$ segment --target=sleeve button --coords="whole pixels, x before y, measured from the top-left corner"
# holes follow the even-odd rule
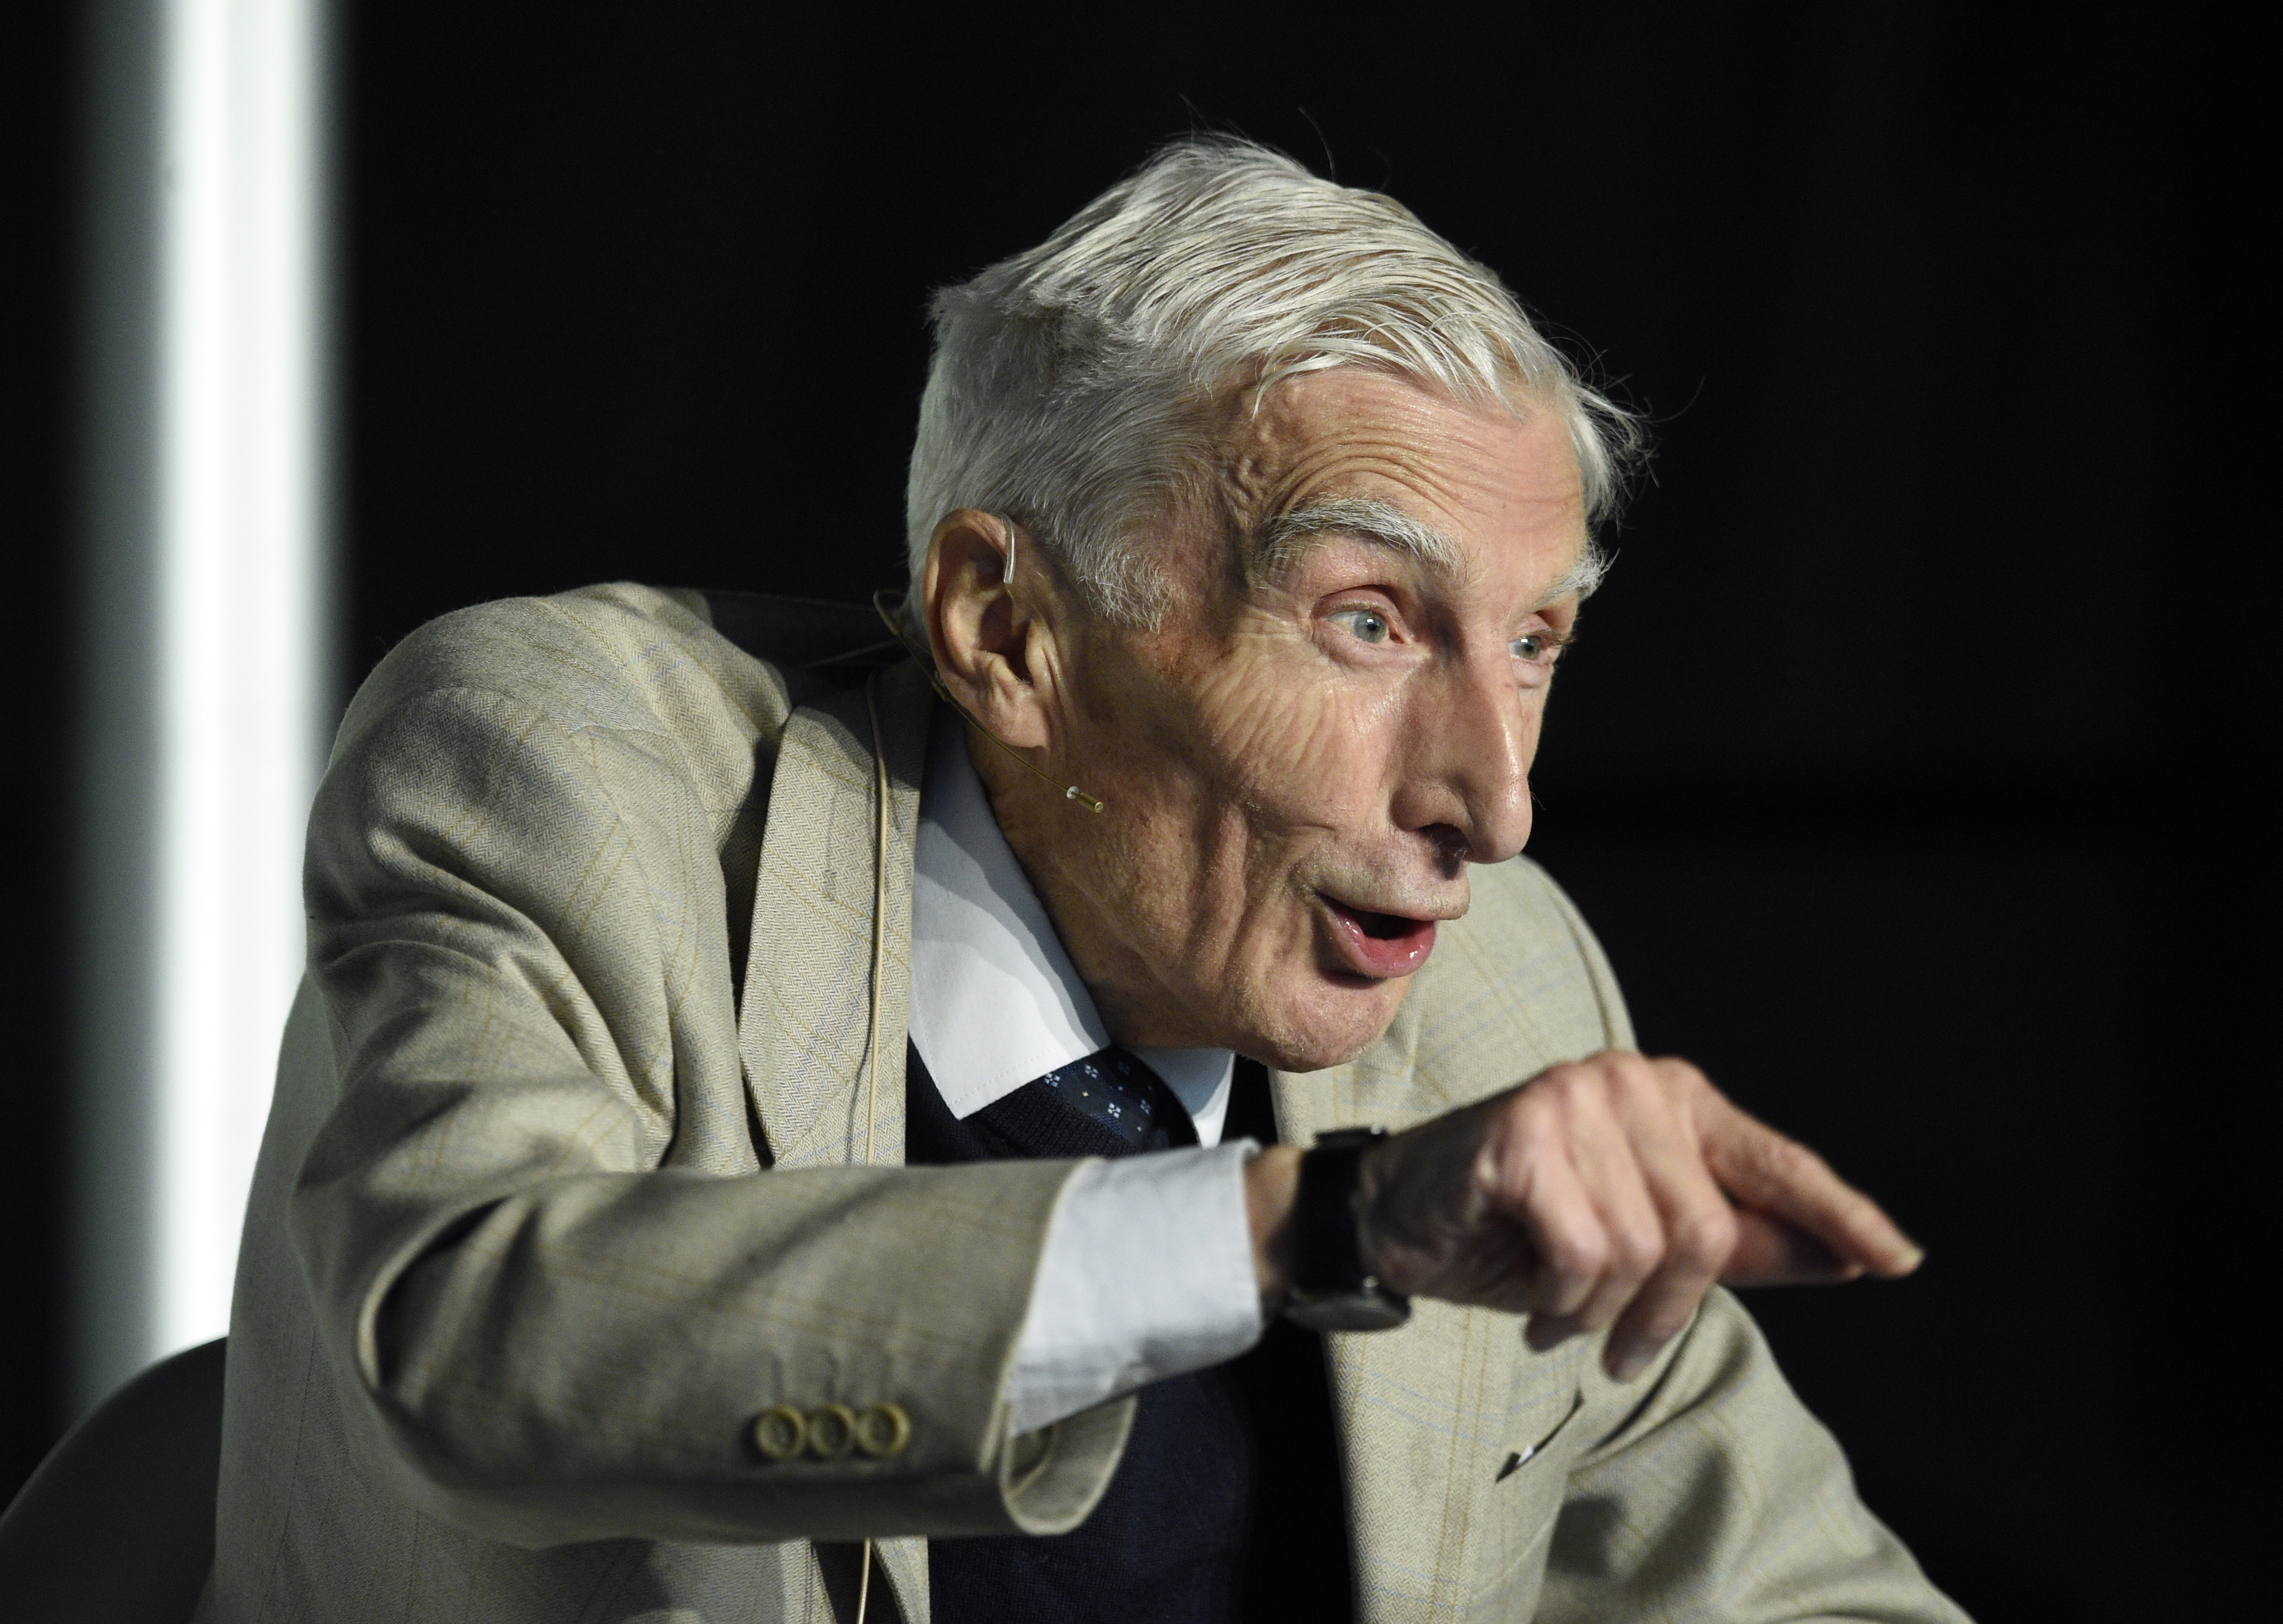
[[[808,1447],[816,1457],[828,1460],[838,1459],[848,1454],[856,1439],[857,1418],[848,1406],[830,1403],[810,1412],[806,1423]]]
[[[900,1453],[908,1445],[911,1434],[911,1422],[905,1410],[892,1403],[883,1403],[868,1407],[856,1420],[854,1431],[856,1445],[867,1455],[876,1458],[885,1458]]]
[[[765,1458],[781,1463],[799,1456],[809,1440],[808,1425],[799,1410],[779,1404],[761,1411],[752,1423],[752,1436],[754,1446]]]

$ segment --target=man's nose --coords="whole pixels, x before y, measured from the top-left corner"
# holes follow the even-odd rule
[[[1511,859],[1522,850],[1531,831],[1531,808],[1528,780],[1536,734],[1536,713],[1517,689],[1503,652],[1494,670],[1485,662],[1452,666],[1415,732],[1414,768],[1405,805],[1398,808],[1405,827],[1442,835],[1470,861],[1489,864]]]

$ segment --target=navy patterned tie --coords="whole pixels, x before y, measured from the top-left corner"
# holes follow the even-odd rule
[[[1198,1143],[1188,1114],[1162,1079],[1132,1053],[1115,1045],[1039,1077],[963,1119],[952,1120],[915,1049],[909,1052],[908,1161],[939,1162],[1035,1157],[1123,1156]]]
[[[1117,1136],[1128,1154],[1197,1142],[1185,1110],[1151,1068],[1126,1049],[1114,1045],[1039,1077],[1029,1088],[1047,1091],[1064,1107]]]

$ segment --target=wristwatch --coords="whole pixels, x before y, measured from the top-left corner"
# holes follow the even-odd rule
[[[1312,1331],[1378,1331],[1403,1325],[1411,1315],[1408,1299],[1385,1288],[1364,1266],[1360,1247],[1359,1166],[1365,1151],[1389,1136],[1383,1128],[1339,1129],[1320,1136],[1301,1158],[1294,1217],[1298,1247],[1294,1285],[1283,1310],[1286,1317]]]

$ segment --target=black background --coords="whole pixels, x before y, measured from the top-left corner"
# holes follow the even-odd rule
[[[903,468],[925,355],[925,292],[1037,238],[1164,138],[1195,126],[1240,129],[1405,202],[1499,270],[1620,396],[1655,416],[1660,448],[1552,713],[1532,850],[1577,896],[1625,977],[1645,1045],[1683,1053],[1884,1199],[1931,1255],[1912,1282],[1754,1297],[1787,1371],[1850,1448],[1865,1495],[1964,1604],[1988,1618],[2217,1617],[2264,1506],[2256,1275],[2236,1247],[2271,1227],[2255,1196],[2272,1138],[2261,1013],[2272,1008],[2275,871],[2253,796],[2275,709],[2254,575],[2269,546],[2252,434],[2233,407],[2250,329],[2226,295],[2250,237],[2232,164],[2252,121],[2225,87],[2240,46],[2169,13],[2040,9],[1536,5],[1379,13],[1186,6],[984,18],[723,6],[507,5],[355,4],[343,27],[345,688],[421,619],[467,602],[617,577],[850,597],[898,579]],[[10,744],[6,1120],[0,1286],[17,1371],[0,1436],[0,1488],[19,1480],[63,1425],[59,1163],[66,808],[74,28],[68,13],[22,12],[10,54],[19,262],[35,291],[11,318]]]

